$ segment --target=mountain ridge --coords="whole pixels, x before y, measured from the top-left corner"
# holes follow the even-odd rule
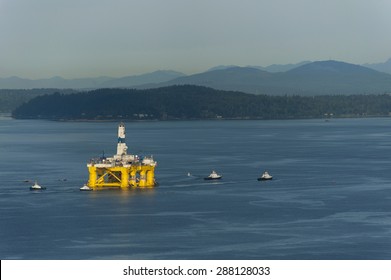
[[[158,87],[176,85],[184,85],[188,84],[209,87],[221,90],[234,90],[248,93],[277,95],[294,94],[303,95],[350,94],[382,94],[391,92],[391,75],[358,65],[333,60],[308,63],[284,72],[271,73],[263,70],[249,67],[233,67],[205,72],[201,73],[177,78],[167,82],[150,85],[144,85],[139,88]]]
[[[283,66],[289,70],[272,72],[264,70],[266,67],[251,66],[241,67],[233,65],[213,67],[204,72],[188,75],[170,70],[161,70],[140,75],[127,76],[119,78],[104,77],[66,80],[61,77],[54,77],[47,79],[36,80],[24,79],[18,77],[0,78],[0,89],[30,88],[74,88],[84,90],[100,88],[136,88],[143,89],[186,84],[210,87],[214,89],[240,91],[248,93],[279,95],[289,94],[310,95],[335,94],[379,94],[391,92],[391,74],[379,71],[369,67],[333,60],[305,62]],[[271,65],[275,70],[280,66]]]
[[[0,89],[23,89],[46,88],[52,88],[65,89],[69,88],[78,89],[90,89],[106,87],[131,87],[152,82],[164,82],[186,74],[171,70],[158,70],[156,71],[139,75],[127,76],[116,78],[104,76],[93,78],[84,78],[66,79],[56,76],[50,78],[38,79],[35,80],[22,78],[15,76],[4,78],[0,78]]]
[[[371,63],[363,64],[363,66],[373,69],[378,71],[387,73],[391,74],[391,58],[386,61],[382,63]]]

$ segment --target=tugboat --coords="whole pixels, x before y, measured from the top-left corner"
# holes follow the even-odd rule
[[[204,178],[204,180],[217,180],[222,178],[222,176],[218,174],[214,171],[212,171],[212,172],[209,176]]]
[[[92,188],[91,188],[85,184],[84,183],[83,187],[80,188],[80,191],[92,191]]]
[[[259,181],[272,180],[273,177],[266,171],[264,171],[264,172],[261,176],[261,177],[257,179]]]
[[[34,185],[30,187],[30,190],[45,190],[46,188],[47,187],[43,187],[37,184],[37,183],[36,181]]]

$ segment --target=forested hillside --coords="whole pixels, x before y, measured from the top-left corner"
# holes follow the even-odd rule
[[[69,89],[70,90],[48,89],[33,89],[29,90],[21,89],[0,89],[0,112],[4,112],[8,113],[12,111],[22,104],[30,100],[31,99],[40,95],[51,94],[55,92],[60,92],[66,94],[71,93],[76,91]]]
[[[295,96],[288,95],[284,96],[255,95],[238,92],[217,90],[205,87],[185,85],[144,90],[128,89],[102,89],[76,94],[62,94],[58,93],[50,95],[39,96],[22,105],[12,112],[14,118],[37,118],[59,120],[109,120],[116,119],[139,120],[203,119],[280,119],[303,118],[319,118],[331,115],[338,117],[377,116],[388,116],[391,109],[391,96],[386,94],[381,95],[317,96],[313,97]]]

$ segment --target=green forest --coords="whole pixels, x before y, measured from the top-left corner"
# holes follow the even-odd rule
[[[51,94],[55,92],[60,92],[66,94],[73,93],[77,92],[75,90],[67,89],[63,90],[55,89],[0,89],[0,113],[8,113],[12,111],[21,105],[38,96],[47,94]]]
[[[391,109],[391,96],[387,94],[377,95],[355,95],[295,96],[290,95],[282,96],[256,95],[239,92],[217,90],[206,87],[187,85],[142,90],[130,89],[102,89],[72,94],[54,93],[36,97],[21,105],[12,112],[13,118],[34,118],[56,120],[181,120],[204,119],[285,119],[308,118],[343,117],[389,116]]]

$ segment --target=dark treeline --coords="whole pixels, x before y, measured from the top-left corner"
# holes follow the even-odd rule
[[[74,93],[76,91],[69,89],[60,90],[58,89],[0,89],[0,112],[11,112],[19,106],[24,103],[38,96],[47,94],[51,94],[55,92],[60,92],[65,94]]]
[[[143,90],[129,89],[102,89],[74,94],[55,94],[39,96],[20,106],[12,112],[14,118],[37,118],[57,120],[97,120],[126,119],[130,120],[149,119],[165,120],[174,119],[213,119],[217,118],[230,119],[282,119],[305,118],[321,118],[332,115],[336,117],[381,116],[388,116],[391,109],[391,96],[386,94],[380,95],[354,95],[344,96],[340,95],[307,97],[301,96],[279,96],[255,95],[238,92],[217,90],[198,86],[185,85]]]

